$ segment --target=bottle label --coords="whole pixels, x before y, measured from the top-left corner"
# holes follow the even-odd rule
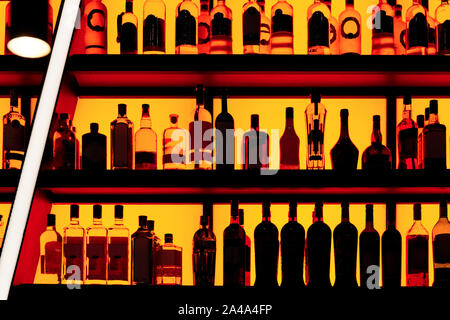
[[[188,10],[182,10],[178,15],[176,19],[176,46],[185,45],[189,45],[196,46],[196,36],[197,38],[196,29],[196,19],[191,14]]]
[[[292,33],[293,31],[293,17],[290,15],[286,14],[285,15],[281,9],[277,9],[274,14],[272,18],[272,32],[288,32]]]
[[[158,51],[165,52],[165,20],[164,20],[153,15],[148,15],[144,21],[143,36],[143,45],[144,51]]]
[[[52,241],[45,244],[45,255],[43,261],[41,261],[41,268],[43,274],[55,274],[60,275],[61,273],[62,248],[61,243],[56,241]]]
[[[438,25],[438,39],[439,53],[449,53],[450,51],[450,20],[447,20],[443,23]]]
[[[213,18],[212,21],[212,36],[218,36],[222,35],[223,36],[227,36],[231,37],[232,29],[232,23],[230,19],[224,17],[222,13],[216,13]]]
[[[153,259],[152,244],[152,240],[143,235],[133,239],[133,255],[132,259],[133,263],[133,281],[141,283],[152,283],[153,267]]]
[[[433,130],[432,128],[424,132],[424,139],[423,143],[424,153],[423,155],[425,159],[446,159],[446,135],[445,130]]]
[[[119,123],[114,127],[113,138],[113,147],[112,145],[113,153],[113,167],[123,167],[131,169],[132,167],[132,143],[131,145],[132,137],[131,128],[125,123]]]
[[[399,131],[399,154],[400,158],[416,158],[417,156],[417,141],[418,129],[416,128],[408,128],[410,129],[406,129]]]
[[[95,279],[102,280],[106,280],[106,275],[107,257],[106,259],[107,242],[106,237],[99,237],[95,236],[88,239],[87,249],[88,267],[88,271],[87,275],[88,279],[95,280]]]
[[[308,22],[308,47],[312,47],[319,46],[329,47],[329,22],[322,12],[316,10],[311,17]]]
[[[393,35],[393,18],[392,16],[388,16],[384,10],[380,10],[375,13],[375,16],[372,22],[373,29],[373,34],[387,33]]]
[[[9,121],[5,124],[3,136],[4,136],[3,147],[4,150],[25,151],[25,127],[17,120],[12,120],[14,121]]]
[[[260,12],[254,7],[250,7],[244,12],[243,17],[243,45],[260,45],[261,25],[261,19]]]
[[[416,236],[411,238],[407,237],[408,248],[407,255],[407,266],[408,274],[428,273],[428,236]]]
[[[158,253],[157,258],[158,256],[157,264],[158,266],[167,267],[174,267],[172,266],[181,267],[182,265],[182,252],[174,249],[170,249],[162,248],[162,249],[158,251]]]
[[[428,25],[426,17],[423,13],[417,13],[414,17],[409,23],[408,30],[408,40],[409,48],[418,47],[428,47]]]
[[[87,13],[86,20],[86,32],[85,37],[86,41],[85,46],[86,49],[99,49],[106,50],[106,13],[102,7],[96,7],[91,10]]]
[[[198,28],[198,43],[201,44],[207,44],[210,40],[210,26],[209,24],[204,22],[200,22]]]
[[[121,53],[137,53],[137,26],[132,23],[126,23],[121,26],[120,48]]]
[[[129,243],[128,238],[122,237],[110,237],[110,243],[108,249],[109,258],[108,271],[108,280],[119,280],[128,281],[128,249]]]
[[[64,247],[65,267],[67,268],[70,266],[78,266],[83,275],[84,272],[84,265],[83,252],[84,242],[82,237],[67,237]],[[65,274],[65,279],[69,279],[67,278],[72,275],[68,274]]]
[[[436,236],[435,237],[433,243],[433,249],[434,263],[443,264],[449,264],[450,262],[450,234],[440,234]]]
[[[345,39],[355,39],[359,37],[360,35],[360,29],[361,29],[359,20],[354,17],[346,17],[343,21],[341,25],[341,36]],[[348,32],[345,30],[349,30]]]

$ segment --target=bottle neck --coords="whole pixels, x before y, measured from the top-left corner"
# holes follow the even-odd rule
[[[102,225],[102,220],[98,218],[94,218],[93,221],[93,225],[99,226]]]
[[[129,13],[133,13],[133,1],[131,0],[127,0],[126,3],[126,12]]]
[[[341,124],[340,139],[347,139],[349,138],[348,125],[348,116],[342,116],[341,119]]]
[[[56,231],[56,227],[54,226],[47,226],[46,231]]]
[[[222,113],[228,113],[227,100],[228,99],[224,98],[222,100]]]
[[[13,113],[19,113],[19,107],[17,106],[10,106],[10,112]]]
[[[286,117],[285,123],[285,127],[288,128],[292,129],[293,127],[294,129],[294,122],[292,117]]]
[[[439,119],[438,114],[430,113],[429,120],[428,124],[429,123],[430,124],[437,124],[439,123]]]
[[[366,220],[366,228],[372,229],[374,226],[373,220]]]
[[[123,218],[115,218],[114,224],[117,225],[121,226],[125,223],[123,223]]]
[[[289,220],[287,221],[292,222],[297,222],[297,216],[289,216]]]
[[[70,224],[73,225],[79,225],[79,218],[71,218],[70,220]]]
[[[373,128],[373,130],[371,140],[372,143],[381,144],[382,142],[382,137],[380,127],[378,122],[378,124],[374,123]]]
[[[263,222],[270,222],[271,221],[271,217],[269,216],[263,216],[262,219]]]
[[[148,113],[144,113],[143,112],[142,117],[140,122],[141,128],[151,128],[152,122],[151,124],[151,119]]]
[[[403,119],[411,119],[412,109],[412,105],[410,104],[406,104],[408,105],[404,105],[404,107],[402,115]]]
[[[202,13],[203,12],[204,13],[205,12],[209,14],[209,5],[208,1],[201,1],[200,9]]]

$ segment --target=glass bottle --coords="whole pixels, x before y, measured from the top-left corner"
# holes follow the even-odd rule
[[[394,25],[394,47],[395,55],[406,55],[407,30],[407,26],[405,21],[403,21],[402,16],[402,5],[398,4],[395,6]]]
[[[326,4],[322,3],[321,0],[314,0],[314,3],[308,7],[307,13],[308,29],[308,54],[315,55],[326,55],[330,54],[330,18],[331,14],[329,9]]]
[[[309,268],[308,255],[308,251],[307,242],[308,244],[307,235],[306,238],[304,249],[305,265],[305,282],[306,284],[309,283]],[[318,221],[318,217],[317,219],[315,208],[312,213],[312,222],[313,224]]]
[[[424,168],[423,163],[423,137],[424,119],[424,115],[419,115],[417,116],[417,120],[416,122],[418,127],[417,146],[417,167],[418,169],[422,169]]]
[[[82,19],[82,27],[84,30],[84,38],[85,54],[107,54],[107,10],[106,6],[102,2],[102,0],[91,0],[86,3]]]
[[[406,280],[407,286],[428,286],[429,281],[428,279],[429,275],[428,268],[428,246],[429,236],[427,231],[421,222],[421,205],[417,203],[414,206],[414,222],[412,226],[409,230],[406,237],[406,252],[407,256],[406,261]]]
[[[130,270],[129,266],[130,262],[130,236],[129,229],[124,226],[123,219],[123,205],[116,205],[114,213],[114,225],[108,229],[108,284],[130,284]]]
[[[307,254],[309,281],[308,279],[307,287],[322,288],[331,287],[329,272],[330,274],[331,235],[331,230],[327,224],[323,220],[323,204],[319,200],[315,205],[315,213],[316,221],[308,228],[307,235]]]
[[[196,106],[191,117],[191,121],[189,124],[190,144],[189,165],[189,169],[194,169],[211,170],[213,165],[213,140],[212,117],[210,112],[204,108],[204,90],[202,86],[198,86],[197,89]]]
[[[295,170],[300,168],[299,149],[300,141],[295,131],[294,124],[294,110],[291,106],[286,109],[286,116],[285,129],[283,134],[280,139],[280,170]]]
[[[259,53],[262,54],[270,54],[271,52],[270,46],[271,32],[271,21],[269,17],[265,14],[265,0],[257,0],[257,3],[260,7],[261,22],[260,35],[260,44]]]
[[[47,227],[40,237],[40,271],[41,283],[50,284],[59,284],[61,281],[62,243],[62,237],[56,230],[55,224],[56,216],[50,213],[47,217]]]
[[[269,138],[268,134],[264,132],[259,130],[259,115],[255,114],[251,114],[251,129],[244,134],[243,139],[243,170],[265,169],[269,167]]]
[[[197,24],[198,16],[198,8],[196,4],[191,0],[184,0],[179,3],[176,9],[176,33],[175,37],[176,39],[175,54],[198,54],[197,42],[198,22]]]
[[[324,144],[324,137],[325,123],[327,111],[325,107],[321,102],[321,98],[319,94],[311,94],[311,103],[307,107],[305,111],[308,142],[307,159],[307,169],[325,169]]]
[[[126,7],[125,11],[120,14],[117,19],[117,41],[120,45],[120,54],[138,54],[138,35],[137,37],[138,29],[138,20],[136,16],[133,12],[133,0],[126,0]]]
[[[432,230],[433,259],[434,271],[434,280],[433,287],[450,289],[450,225],[447,213],[447,201],[440,201],[440,212],[439,219]]]
[[[272,54],[294,54],[294,44],[293,27],[293,9],[292,5],[287,2],[287,0],[279,0],[271,7],[271,29],[270,46]]]
[[[75,139],[75,169],[78,170],[80,169],[81,165],[80,146],[80,142],[78,138],[77,137],[77,131],[75,126],[73,126],[72,121],[73,120],[69,120],[69,127],[72,131],[74,135]]]
[[[243,42],[244,54],[259,54],[260,44],[261,30],[261,19],[260,8],[255,0],[249,0],[244,4],[243,9],[242,23],[243,25]]]
[[[401,270],[402,248],[402,237],[400,233],[396,228],[396,203],[387,203],[386,206],[387,213],[386,214],[386,229],[381,238],[382,256],[382,278],[383,288],[401,287]]]
[[[3,116],[3,169],[21,169],[22,163],[24,159],[26,142],[25,125],[26,121],[24,116],[20,114],[18,106],[18,97],[16,91],[11,89],[10,102],[10,111]]]
[[[397,126],[397,139],[398,143],[399,163],[399,169],[418,169],[417,158],[417,150],[418,128],[417,123],[412,120],[412,109],[411,96],[407,95],[403,98],[404,107],[402,115],[402,119]]]
[[[437,34],[437,54],[442,55],[450,55],[450,6],[448,0],[441,0],[441,4],[436,8],[435,15]]]
[[[340,46],[340,38],[339,27],[340,25],[337,20],[331,13],[332,9],[332,5],[331,0],[324,0],[323,2],[328,8],[330,12],[329,25],[329,40],[330,54],[334,55],[338,55],[339,54]]]
[[[357,249],[358,239],[358,232],[355,226],[349,221],[349,206],[348,202],[342,202],[341,205],[342,210],[341,223],[337,225],[333,232],[334,253],[335,259],[335,269],[336,279],[333,287],[348,288],[354,288],[358,287],[356,276]]]
[[[246,232],[245,243],[246,252],[245,261],[245,286],[251,286],[251,240],[247,233]],[[244,224],[244,211],[243,209],[239,209],[239,224],[245,231]]]
[[[216,135],[215,134],[216,152],[216,170],[225,170],[229,171],[234,169],[235,157],[235,141],[234,124],[234,120],[232,116],[228,111],[227,104],[227,97],[224,93],[222,96],[222,111],[217,117],[215,121]]]
[[[430,112],[430,108],[428,107],[426,107],[425,110],[424,126],[427,126],[429,124]]]
[[[108,257],[107,234],[107,230],[102,223],[102,209],[101,205],[94,205],[93,210],[93,223],[87,230],[87,238],[86,253],[87,259],[86,264],[87,268],[86,277],[86,282],[89,284],[106,284],[108,277],[107,271]]]
[[[407,55],[426,55],[427,51],[428,43],[428,24],[427,19],[428,14],[426,9],[421,5],[420,0],[413,0],[412,6],[408,9],[406,14],[407,32]]]
[[[378,5],[374,7],[372,14],[373,19],[372,22],[372,55],[395,55],[394,42],[394,10],[392,6],[385,0],[379,0]]]
[[[178,120],[179,116],[176,114],[169,115],[170,123],[170,127],[165,129],[163,135],[163,170],[176,169],[186,169],[186,152],[187,134],[186,130],[182,129],[178,127]]]
[[[153,240],[147,226],[147,216],[139,216],[139,227],[131,237],[131,270],[132,274],[131,279],[133,285],[142,284],[153,284],[153,280],[154,274],[153,274],[155,262],[153,248]]]
[[[144,4],[144,14],[143,37],[143,54],[164,54],[165,52],[166,15],[166,8],[163,0],[146,0]]]
[[[373,130],[371,140],[371,145],[363,151],[362,160],[362,169],[370,171],[384,171],[391,170],[392,166],[392,156],[391,151],[387,147],[382,144],[382,137],[380,127],[380,116],[376,114],[373,118]]]
[[[258,224],[254,231],[255,251],[255,264],[256,278],[254,286],[263,287],[278,287],[277,273],[278,273],[279,248],[278,231],[277,227],[271,222],[270,202],[264,200],[262,205],[263,209],[262,223]]]
[[[225,228],[223,235],[224,242],[223,253],[223,285],[228,286],[241,287],[245,286],[245,281],[246,241],[246,234],[244,229],[239,224],[238,202],[234,199],[231,203],[231,218],[230,225]]]
[[[53,141],[53,170],[76,170],[76,138],[74,133],[71,129],[69,125],[69,117],[67,113],[60,113],[58,128],[54,134]]]
[[[359,256],[360,262],[360,288],[370,288],[379,287],[380,280],[378,271],[373,274],[373,270],[370,270],[371,265],[377,267],[379,272],[380,262],[380,237],[378,232],[374,229],[373,208],[373,204],[366,204],[366,220],[365,229],[361,233],[359,239],[359,247],[360,252]]]
[[[232,37],[232,10],[225,5],[225,0],[217,0],[217,4],[210,13],[211,17],[211,35],[210,54],[233,54]]]
[[[198,54],[210,54],[211,28],[211,17],[209,13],[209,0],[200,0],[200,14],[198,18]]]
[[[428,45],[426,53],[428,55],[436,55],[436,21],[431,15],[429,9],[429,1],[427,0],[421,0],[421,2],[422,6],[426,9],[427,13],[428,34]]]
[[[434,170],[446,170],[446,126],[439,123],[438,110],[438,100],[430,100],[429,119],[429,123],[424,127],[423,134],[423,146],[424,168]]]
[[[86,267],[85,269],[86,254],[85,250],[86,246],[86,233],[84,228],[80,226],[79,215],[79,206],[74,204],[70,205],[70,222],[68,226],[64,228],[63,239],[63,259],[62,272],[64,276],[62,283],[83,284],[85,280],[85,275]]]
[[[305,242],[305,231],[302,225],[297,222],[297,201],[289,201],[289,222],[286,223],[281,230],[281,260],[282,278],[281,287],[303,287],[305,286],[303,278],[303,266]]]
[[[153,259],[152,268],[152,284],[156,284],[157,267],[157,263],[156,258],[158,253],[161,248],[161,243],[160,238],[156,235],[155,230],[155,221],[153,220],[148,220],[147,223],[147,228],[149,232],[150,238],[152,242],[152,255]]]
[[[157,262],[156,285],[182,285],[182,248],[173,244],[173,235],[168,233],[165,236],[165,244],[161,246],[157,253]]]
[[[333,170],[340,172],[348,172],[355,171],[357,168],[359,151],[358,150],[351,140],[349,136],[348,123],[348,118],[349,114],[348,109],[340,109],[341,125],[341,129],[340,136],[337,142],[330,152]]]
[[[128,118],[126,114],[127,112],[127,104],[118,104],[118,117],[111,122],[111,169],[126,169],[130,170],[133,169],[133,131],[134,125]]]
[[[83,135],[82,138],[82,169],[87,170],[95,170],[102,171],[106,170],[107,166],[106,161],[107,163],[107,139],[105,135],[99,133],[99,127],[98,123],[90,123],[90,132]]]
[[[346,4],[345,9],[339,16],[339,54],[354,54],[361,55],[361,16],[358,11],[354,7],[354,0],[346,0]]]
[[[135,137],[135,170],[157,170],[157,137],[156,133],[152,128],[152,124],[149,111],[149,104],[143,104],[142,109],[141,128],[136,132]]]

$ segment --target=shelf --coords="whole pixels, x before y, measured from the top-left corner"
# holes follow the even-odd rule
[[[36,59],[26,59],[11,55],[0,55],[0,87],[8,88],[17,87],[39,87],[42,81],[43,75],[47,67],[48,62],[48,58]]]
[[[19,171],[7,170],[0,170],[0,202],[12,202],[14,198],[14,194],[18,184],[19,180]]]

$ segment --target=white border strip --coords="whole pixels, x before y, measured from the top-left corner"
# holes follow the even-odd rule
[[[13,205],[0,259],[0,300],[7,300],[14,274],[33,198],[35,187],[50,126],[58,95],[67,58],[73,34],[81,0],[65,0],[52,52],[39,101],[29,142],[16,194]]]

